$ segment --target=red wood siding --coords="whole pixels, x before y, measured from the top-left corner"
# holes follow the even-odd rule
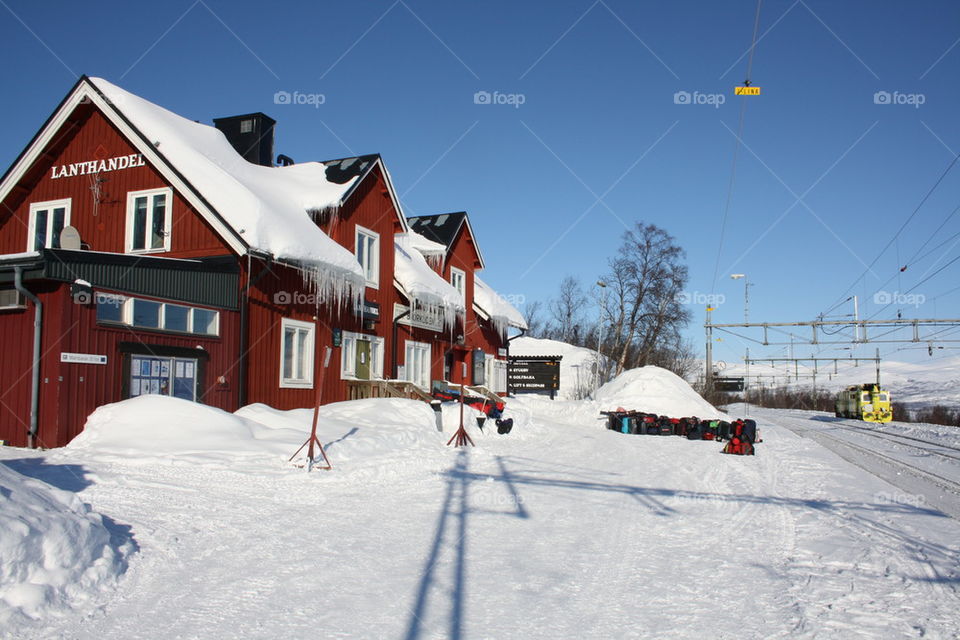
[[[220,310],[220,336],[215,338],[101,325],[96,324],[96,306],[75,304],[67,284],[27,284],[28,288],[36,292],[44,306],[43,317],[39,423],[37,445],[41,447],[63,446],[81,432],[87,417],[96,407],[122,400],[122,358],[119,348],[121,342],[134,342],[147,346],[181,347],[193,350],[200,346],[208,355],[203,376],[198,385],[198,399],[205,404],[232,411],[237,405],[237,362],[239,313]],[[33,306],[29,302],[27,312],[1,314],[0,327],[8,337],[7,330],[19,332],[14,357],[3,361],[17,364],[0,368],[0,380],[8,391],[0,398],[6,406],[0,405],[0,437],[18,446],[26,446],[26,428],[29,422],[33,332]],[[107,365],[62,363],[60,357],[63,352],[107,355]],[[226,377],[226,384],[218,384],[217,378]]]
[[[55,137],[33,168],[0,206],[0,253],[18,253],[28,250],[29,209],[31,204],[69,198],[71,202],[70,225],[77,228],[83,241],[91,250],[121,253],[125,252],[125,234],[127,214],[127,196],[129,192],[170,186],[153,167],[147,165],[103,174],[102,195],[95,215],[90,175],[51,179],[51,167],[99,159],[104,159],[137,153],[133,147],[100,112],[90,105],[83,105],[74,112],[75,120],[65,126],[59,137]],[[172,214],[171,251],[154,254],[169,257],[187,257],[223,255],[231,252],[218,235],[178,193],[174,192]]]

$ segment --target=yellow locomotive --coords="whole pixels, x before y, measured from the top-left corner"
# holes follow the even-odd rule
[[[885,423],[892,420],[892,413],[889,393],[881,388],[877,382],[850,386],[838,393],[835,402],[835,415],[839,418],[852,418],[870,422]]]

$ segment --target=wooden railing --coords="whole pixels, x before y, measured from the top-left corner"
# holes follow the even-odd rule
[[[372,398],[405,398],[429,402],[433,399],[429,394],[411,382],[392,380],[347,380],[348,400],[354,400]]]
[[[505,401],[502,398],[485,386],[481,385],[475,386],[465,386],[465,389],[468,393],[484,397],[494,403],[501,403]]]

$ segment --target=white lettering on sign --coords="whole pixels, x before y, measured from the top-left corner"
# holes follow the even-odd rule
[[[53,165],[51,173],[51,179],[115,171],[144,166],[145,162],[141,154],[132,154],[101,160],[95,160],[63,165]]]
[[[107,362],[107,355],[72,353],[62,352],[60,362],[71,363],[94,364],[105,365]]]

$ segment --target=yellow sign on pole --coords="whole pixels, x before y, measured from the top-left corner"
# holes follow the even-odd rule
[[[748,95],[752,96],[761,94],[761,88],[753,86],[736,86],[735,89],[735,95]]]

